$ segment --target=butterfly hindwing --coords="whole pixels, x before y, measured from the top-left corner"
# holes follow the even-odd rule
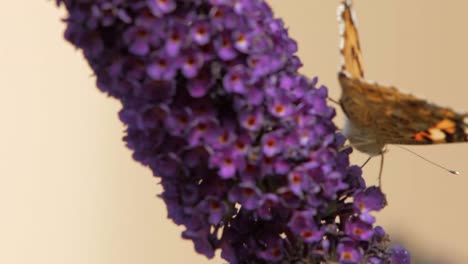
[[[412,95],[401,93],[395,88],[367,82],[363,80],[352,79],[342,74],[338,77],[344,90],[348,90],[347,96],[342,97],[342,105],[346,115],[356,126],[373,130],[376,141],[385,144],[426,144],[460,142],[467,141],[467,137],[466,130],[468,126],[465,122],[467,115],[460,114],[449,108],[439,106],[416,97]]]

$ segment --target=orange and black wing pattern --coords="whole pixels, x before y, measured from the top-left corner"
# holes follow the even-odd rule
[[[347,96],[341,98],[341,104],[345,113],[350,120],[359,127],[373,130],[377,142],[383,144],[407,144],[411,145],[420,144],[430,144],[460,142],[468,141],[467,133],[468,127],[467,121],[468,114],[461,114],[449,108],[440,106],[409,94],[401,93],[394,87],[381,85],[376,83],[370,83],[363,80],[351,79],[341,74],[339,78],[341,85],[346,92]]]

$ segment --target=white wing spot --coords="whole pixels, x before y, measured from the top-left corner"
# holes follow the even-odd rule
[[[430,133],[430,137],[432,141],[437,142],[444,142],[446,137],[444,132],[437,128],[432,128],[427,131]]]
[[[342,21],[340,21],[339,26],[339,35],[342,37],[344,37],[345,29],[345,23]]]
[[[345,3],[344,5],[343,3],[339,5],[337,9],[337,17],[339,21],[342,21],[342,16],[345,10]]]
[[[468,126],[468,116],[465,116],[463,120],[463,123]],[[468,130],[468,127],[467,128]]]
[[[357,20],[355,11],[353,10],[351,10],[351,19],[353,23],[355,26],[355,27],[359,26],[357,24]]]

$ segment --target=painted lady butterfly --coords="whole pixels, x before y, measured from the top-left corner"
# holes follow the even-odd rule
[[[415,96],[399,92],[396,88],[368,82],[364,78],[363,63],[351,0],[343,0],[338,12],[341,39],[340,48],[343,60],[338,76],[342,89],[342,94],[339,102],[347,118],[343,132],[354,148],[371,156],[382,155],[386,145],[391,144],[413,145],[464,142],[468,141],[468,114],[458,113],[449,108],[442,107],[428,102]]]

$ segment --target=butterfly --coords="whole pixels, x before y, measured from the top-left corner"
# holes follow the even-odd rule
[[[340,34],[341,38],[340,49],[343,60],[339,70],[338,77],[342,92],[339,103],[346,117],[343,133],[355,149],[373,156],[381,155],[383,163],[383,153],[387,144],[406,145],[419,145],[436,144],[468,141],[468,114],[458,113],[451,109],[434,104],[409,94],[402,93],[393,86],[386,86],[366,81],[364,77],[363,61],[354,14],[352,8],[352,0],[343,0],[338,9],[338,17],[340,24]]]

